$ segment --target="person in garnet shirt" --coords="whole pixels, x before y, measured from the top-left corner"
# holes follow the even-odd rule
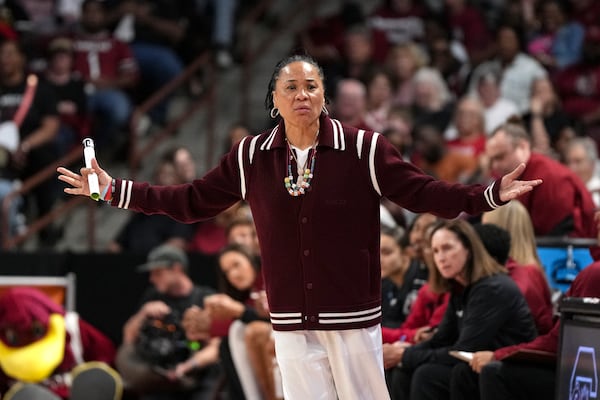
[[[414,212],[432,211],[444,217],[456,217],[462,210],[474,215],[497,207],[540,184],[541,180],[525,181],[517,180],[524,165],[490,185],[451,185],[434,179],[403,160],[395,148],[379,134],[345,125],[329,117],[326,109],[323,72],[315,61],[304,55],[294,55],[281,60],[275,67],[269,86],[265,103],[273,118],[279,118],[276,126],[260,135],[243,139],[203,178],[184,185],[161,187],[113,178],[93,160],[93,169],[81,169],[81,176],[63,167],[58,168],[59,179],[71,186],[65,193],[89,196],[87,177],[92,170],[97,172],[103,199],[120,208],[168,215],[183,222],[193,222],[213,217],[239,200],[245,199],[251,208],[261,249],[262,268],[285,398],[358,399],[389,399],[384,377],[380,321],[381,313],[381,272],[379,263],[380,199],[385,197]]]
[[[594,221],[595,207],[591,195],[580,178],[565,166],[546,156],[531,151],[531,139],[523,126],[516,122],[512,121],[497,128],[486,143],[486,151],[490,161],[490,165],[493,173],[502,174],[521,164],[527,163],[521,178],[534,177],[541,177],[545,184],[518,199],[530,213],[536,236],[554,236],[567,235],[575,237],[595,238],[597,230]]]

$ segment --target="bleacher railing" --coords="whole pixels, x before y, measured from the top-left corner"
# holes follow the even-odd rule
[[[206,133],[208,137],[207,162],[213,162],[212,157],[213,152],[209,150],[214,145],[214,109],[211,108],[214,103],[214,78],[210,80],[211,84],[200,96],[189,104],[185,110],[154,135],[150,137],[145,145],[141,146],[135,130],[140,116],[162,101],[190,79],[200,68],[205,68],[211,75],[210,58],[208,54],[202,54],[187,67],[184,72],[162,87],[143,103],[134,110],[131,120],[129,137],[131,141],[130,145],[129,164],[131,177],[134,177],[138,170],[142,159],[150,154],[162,141],[175,134],[180,127],[191,118],[194,113],[205,103],[209,104]],[[63,165],[69,165],[82,160],[82,150],[77,147],[55,162],[47,166],[26,180],[18,187],[6,196],[2,203],[2,220],[0,234],[3,250],[10,250],[15,249],[41,230],[66,214],[78,205],[88,202],[87,235],[89,251],[94,251],[96,246],[95,227],[95,218],[96,204],[83,197],[73,197],[26,225],[22,231],[14,233],[10,232],[9,211],[12,203],[19,197],[28,194],[36,187],[49,179],[56,179],[56,167]]]
[[[160,143],[177,133],[180,127],[190,119],[202,106],[207,105],[206,124],[207,146],[204,161],[209,166],[213,164],[215,129],[215,113],[216,93],[214,89],[217,83],[215,71],[211,63],[211,57],[209,53],[204,53],[199,56],[178,76],[163,86],[142,104],[135,109],[130,120],[129,138],[130,142],[129,159],[130,178],[133,179],[139,170],[142,160],[152,153]],[[202,94],[195,99],[177,116],[168,122],[166,126],[161,129],[142,144],[137,133],[137,127],[141,117],[146,114],[154,107],[171,95],[194,76],[202,68],[208,85]]]
[[[179,76],[163,86],[142,104],[134,110],[130,123],[129,137],[130,141],[129,166],[130,177],[134,178],[139,171],[141,161],[154,151],[160,143],[176,133],[180,127],[190,119],[203,105],[207,104],[206,125],[207,142],[204,160],[206,170],[214,164],[216,153],[213,149],[215,145],[216,91],[217,74],[212,65],[209,53],[199,55]],[[56,179],[56,166],[61,165],[68,165],[82,159],[81,149],[76,148],[53,164],[49,165],[28,179],[18,188],[6,196],[2,204],[2,221],[0,228],[0,239],[4,250],[15,249],[41,230],[84,202],[88,202],[87,240],[90,252],[95,249],[95,216],[96,204],[82,197],[73,197],[27,225],[24,231],[14,234],[10,232],[8,218],[10,206],[16,198],[27,194],[40,184],[49,179]],[[300,2],[279,19],[271,34],[253,49],[252,32],[259,18],[265,14],[274,0],[261,0],[254,8],[247,13],[240,23],[245,29],[240,36],[242,42],[240,47],[244,49],[242,71],[240,119],[244,122],[248,121],[250,106],[250,89],[253,77],[252,70],[256,62],[270,47],[277,36],[288,30],[293,29],[293,21],[304,12],[313,12],[316,0]],[[142,142],[136,133],[139,119],[151,109],[169,96],[191,78],[201,68],[205,68],[206,77],[205,82],[209,83],[202,95],[192,101],[183,112],[172,120],[162,129]]]

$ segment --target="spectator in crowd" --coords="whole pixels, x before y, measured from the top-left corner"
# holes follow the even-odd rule
[[[336,95],[334,100],[332,116],[341,122],[348,125],[354,126],[360,129],[370,130],[365,121],[366,109],[366,87],[361,81],[354,79],[343,79],[337,83]]]
[[[511,243],[509,255],[510,259],[520,265],[531,265],[536,266],[541,269],[543,265],[537,253],[537,246],[535,237],[533,224],[529,213],[521,203],[512,201],[507,204],[504,210],[493,211],[483,213],[481,219],[482,224],[493,224],[508,231],[511,237]]]
[[[59,128],[60,122],[57,112],[56,98],[52,89],[35,75],[27,75],[25,67],[25,56],[18,42],[10,39],[0,43],[0,125],[2,140],[0,147],[4,149],[0,167],[1,178],[6,182],[4,196],[12,190],[12,184],[16,179],[25,180],[56,160],[58,155],[54,142]],[[39,216],[49,212],[60,195],[58,187],[48,180],[33,188],[33,196],[27,198],[35,201]],[[58,238],[58,232],[50,227],[41,232],[40,238],[44,245],[52,245]],[[11,225],[15,227],[17,210],[13,208],[10,214]]]
[[[169,150],[164,154],[163,159],[172,163],[179,180],[182,183],[188,183],[193,181],[197,177],[196,164],[193,156],[188,148],[184,146],[178,146]]]
[[[390,51],[386,60],[387,67],[393,79],[397,83],[393,97],[393,103],[395,106],[406,107],[412,106],[416,99],[415,95],[414,78],[415,74],[427,63],[426,55],[420,47],[413,43],[405,43],[394,46]]]
[[[93,117],[93,133],[98,147],[110,147],[117,150],[127,142],[127,135],[123,133],[127,126],[133,106],[125,91],[134,87],[138,78],[138,67],[134,57],[128,45],[114,38],[107,28],[107,13],[105,4],[99,0],[85,0],[82,4],[82,14],[79,28],[74,35],[74,70],[80,74],[86,83],[86,87],[89,97],[89,110]]]
[[[227,242],[230,244],[238,244],[243,246],[249,250],[253,254],[257,256],[260,255],[260,251],[254,223],[251,217],[241,216],[240,217],[233,219],[226,228],[226,232]]]
[[[448,182],[466,182],[470,180],[476,172],[478,165],[477,160],[471,156],[455,152],[449,151],[441,132],[431,125],[422,125],[415,130],[415,153],[413,157],[414,163],[425,172],[430,175]]]
[[[17,33],[16,25],[19,20],[23,20],[27,18],[25,11],[15,2],[4,2],[0,7],[0,40],[18,40],[19,36]]]
[[[365,115],[365,122],[373,131],[382,132],[388,127],[388,119],[390,110],[392,103],[392,95],[394,91],[394,84],[390,75],[383,70],[376,70],[368,77],[366,82],[367,92],[367,111]]]
[[[187,6],[187,2],[171,2],[164,0],[127,0],[119,3],[111,14],[109,18],[120,20],[120,24],[114,32],[123,42],[128,42],[139,67],[141,78],[144,84],[140,89],[144,95],[152,94],[165,84],[173,79],[183,71],[183,64],[175,50],[183,39],[189,16],[193,14],[193,6]],[[163,101],[151,111],[153,121],[162,124],[166,121],[167,102]],[[121,37],[117,35],[129,22],[132,26],[131,31]]]
[[[427,279],[427,270],[423,270],[416,264],[411,264],[411,260],[407,252],[408,241],[403,228],[391,228],[381,227],[380,251],[382,286],[382,327],[395,328],[401,325],[409,314],[417,291]]]
[[[209,256],[216,256],[227,243],[227,238],[226,231],[231,222],[235,219],[246,216],[246,208],[241,201],[236,203],[221,213],[216,218],[206,221],[200,222],[194,225],[194,232],[188,243],[187,249],[191,252],[197,252]]]
[[[423,19],[426,15],[426,10],[419,2],[412,0],[386,0],[382,6],[375,10],[368,20],[370,25],[374,31],[383,33],[385,39],[378,43],[377,53],[386,55],[390,48],[396,45],[414,42],[422,42],[424,35]]]
[[[459,96],[463,94],[468,76],[471,70],[468,54],[462,42],[453,38],[449,29],[443,21],[439,18],[430,17],[425,20],[425,46],[430,59],[429,65],[440,72],[447,84],[449,89],[455,96]]]
[[[237,143],[245,137],[251,134],[247,126],[241,123],[234,123],[229,129],[224,148],[226,153],[230,151]]]
[[[478,160],[481,154],[485,152],[486,135],[485,134],[485,118],[483,105],[474,97],[464,96],[457,104],[454,114],[453,126],[448,129],[444,136],[447,138],[456,136],[447,142],[447,147],[450,152],[456,152]],[[455,135],[450,132],[455,130]]]
[[[432,68],[424,67],[419,70],[413,77],[413,81],[415,97],[413,106],[414,124],[415,127],[428,124],[435,126],[440,132],[444,132],[450,123],[454,110],[454,104],[452,96],[445,82],[438,71]]]
[[[426,262],[426,251],[428,248],[428,243],[427,241],[429,238],[426,234],[428,227],[438,220],[435,215],[428,213],[418,213],[412,220],[408,230],[408,234],[409,246],[407,250],[411,258],[411,264],[416,264],[420,271],[418,275],[428,277],[428,266]]]
[[[153,215],[135,214],[121,229],[115,239],[108,244],[107,251],[115,253],[128,252],[142,254],[146,254],[154,248],[163,244],[167,244],[181,249],[185,249],[189,240],[191,239],[193,231],[192,226],[180,223],[163,215]],[[171,185],[181,183],[175,171],[173,164],[163,159],[157,166],[154,172],[154,183],[158,185]]]
[[[25,14],[27,22],[25,31],[33,35],[34,38],[47,37],[52,35],[60,30],[60,20],[57,15],[58,7],[58,0],[17,0],[15,1],[9,1],[6,3],[17,3],[19,7]]]
[[[214,50],[215,63],[221,68],[228,68],[232,66],[234,61],[233,54],[233,50],[235,39],[235,15],[239,1],[237,0],[196,0],[197,12],[201,14],[207,14],[207,9],[212,8],[212,21],[211,44]]]
[[[584,41],[581,61],[563,70],[557,74],[554,81],[565,112],[581,123],[587,134],[596,139],[600,130],[600,87],[598,83],[600,75],[600,27],[591,27],[587,29]]]
[[[424,261],[428,268],[428,283],[424,284],[418,291],[416,297],[406,320],[397,328],[382,327],[382,335],[383,343],[387,344],[391,344],[396,342],[419,343],[430,338],[434,331],[442,320],[444,314],[448,303],[449,293],[437,293],[432,290],[429,281],[433,276],[432,268],[435,268],[432,257],[429,238],[432,228],[437,222],[437,218],[432,219],[428,218],[425,221],[429,222],[424,231],[422,239],[423,243],[422,249]],[[393,357],[396,349],[391,346],[384,345],[383,351],[384,355],[384,363],[386,360],[386,356]]]
[[[596,227],[593,221],[595,208],[591,195],[579,177],[565,166],[554,160],[544,155],[532,152],[530,136],[521,124],[511,121],[497,128],[486,144],[486,151],[490,161],[490,165],[493,173],[502,174],[520,164],[525,163],[526,167],[521,175],[521,179],[527,179],[533,176],[540,177],[545,184],[518,199],[530,213],[536,235],[543,236],[561,236],[566,235],[578,237],[596,238]],[[540,208],[539,204],[545,205]]]
[[[536,59],[546,68],[551,71],[561,70],[570,65],[578,62],[581,56],[581,51],[585,30],[583,26],[577,22],[569,22],[565,3],[558,0],[544,0],[540,6],[541,11],[540,16],[541,28],[534,37],[528,44],[527,52]]]
[[[532,341],[504,347],[491,351],[479,351],[474,354],[472,360],[469,364],[473,370],[479,374],[479,391],[482,400],[497,400],[511,398],[539,398],[550,399],[555,398],[556,367],[552,365],[535,364],[503,361],[507,357],[519,350],[536,350],[558,354],[560,325],[561,320],[557,319],[552,328],[547,334],[539,336]],[[595,262],[582,270],[576,277],[565,296],[570,297],[600,297],[600,262]]]
[[[474,351],[486,349],[495,349],[535,338],[535,326],[526,302],[515,283],[506,274],[506,270],[489,255],[472,227],[464,219],[438,223],[432,231],[431,246],[436,267],[431,287],[436,291],[450,291],[450,298],[444,319],[431,339],[413,346],[399,346],[395,363],[401,362],[402,366],[393,370],[392,393],[393,399],[436,399],[461,398],[452,393],[455,367],[461,362],[449,355],[449,350]]]
[[[530,98],[530,110],[523,117],[525,125],[531,133],[532,143],[532,147],[534,151],[562,160],[564,156],[565,144],[576,135],[571,120],[563,109],[558,95],[551,81],[547,78],[541,78],[534,81]]]
[[[82,79],[76,74],[72,72],[73,62],[73,45],[70,39],[59,37],[50,42],[48,46],[48,65],[45,73],[45,77],[57,97],[57,107],[61,122],[56,141],[60,155],[65,154],[76,144],[80,144],[82,139],[89,136],[90,121],[87,112],[87,97]]]
[[[329,75],[327,80],[331,80],[331,84],[336,86],[340,79],[346,78],[359,80],[366,84],[368,79],[374,72],[376,65],[373,59],[373,41],[371,32],[366,26],[360,25],[347,28],[344,38],[344,44],[342,57],[338,64],[336,76]],[[335,96],[337,92],[333,91],[331,95]]]
[[[600,5],[597,1],[591,0],[568,0],[571,7],[571,16],[573,20],[577,21],[583,25],[587,29],[594,26],[598,26],[598,21],[600,21]]]
[[[470,81],[469,93],[474,93],[476,89],[476,85],[479,81],[481,75],[485,75],[490,68],[500,70],[502,75],[502,79],[500,85],[502,97],[514,102],[518,108],[520,114],[527,112],[529,108],[529,99],[533,82],[539,78],[545,77],[547,73],[543,67],[534,59],[523,52],[520,41],[519,35],[515,28],[505,25],[498,29],[496,37],[496,42],[498,49],[495,59],[483,63],[474,69]]]
[[[189,261],[184,251],[179,248],[168,245],[162,245],[153,249],[148,255],[147,263],[138,267],[139,272],[148,272],[152,287],[148,288],[142,297],[139,310],[125,323],[123,330],[123,342],[117,354],[117,366],[126,384],[144,400],[155,400],[176,397],[177,393],[193,394],[194,399],[209,400],[214,392],[220,370],[217,364],[220,338],[210,338],[208,333],[200,340],[199,347],[188,343],[181,325],[185,312],[193,306],[204,308],[206,300],[214,291],[208,287],[195,285],[188,275]],[[209,331],[210,321],[206,313],[202,313],[206,332]],[[156,340],[163,341],[162,347],[157,347]],[[193,331],[197,338],[199,329]]]
[[[409,161],[413,148],[413,141],[412,137],[413,119],[412,114],[408,108],[392,107],[389,112],[385,129],[381,132],[399,152],[405,161]]]
[[[326,76],[330,76],[337,72],[342,55],[344,51],[345,39],[345,33],[350,27],[365,24],[365,18],[361,6],[358,2],[350,0],[344,0],[338,10],[333,14],[321,17],[318,17],[311,21],[306,29],[301,30],[298,36],[298,47],[304,49],[307,54],[311,54],[315,59],[323,68]]]
[[[553,322],[553,308],[549,286],[543,271],[538,264],[520,264],[509,257],[509,252],[513,251],[513,244],[520,238],[513,238],[509,231],[495,224],[480,224],[475,226],[477,232],[489,253],[500,263],[506,267],[509,275],[514,281],[525,298],[530,311],[535,323],[538,334],[545,334],[551,329]],[[512,209],[521,209],[517,212],[525,218],[527,218],[527,212],[521,204],[516,201],[517,207]],[[502,255],[498,257],[495,253]]]
[[[477,85],[477,96],[484,108],[485,132],[489,136],[497,127],[504,123],[512,116],[519,115],[517,107],[513,102],[503,97],[500,90],[501,74],[499,69],[490,68],[485,74],[480,75]]]
[[[219,265],[221,288],[221,292],[206,298],[206,306],[214,320],[224,320],[233,321],[229,328],[226,340],[224,339],[221,348],[221,360],[225,370],[230,398],[241,398],[254,399],[261,398],[261,390],[271,386],[268,371],[253,369],[246,344],[247,325],[253,322],[258,322],[251,331],[253,335],[259,329],[258,325],[271,325],[268,321],[268,310],[260,273],[260,266],[256,257],[243,246],[238,244],[231,244],[224,247],[219,255]],[[261,359],[265,354],[253,348],[254,361]]]
[[[596,208],[600,208],[600,172],[599,167],[598,152],[596,144],[590,137],[579,137],[571,140],[567,147],[565,160],[568,167],[583,181],[590,192]]]
[[[492,55],[491,37],[482,14],[475,6],[471,5],[465,0],[445,0],[447,19],[447,23],[453,33],[454,37],[463,44],[467,52],[469,61],[472,66],[477,66]]]

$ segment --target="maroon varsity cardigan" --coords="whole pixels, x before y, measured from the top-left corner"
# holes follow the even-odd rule
[[[433,179],[411,164],[404,162],[398,152],[380,134],[343,125],[337,120],[321,116],[314,177],[309,191],[304,196],[292,197],[284,186],[284,178],[287,174],[287,154],[284,122],[258,136],[245,138],[221,159],[220,163],[203,177],[191,183],[174,186],[155,186],[117,179],[111,205],[150,214],[165,214],[181,222],[190,223],[213,217],[239,200],[245,199],[250,205],[260,242],[263,274],[270,307],[270,316],[274,330],[336,330],[370,327],[380,322],[381,310],[379,247],[380,229],[379,206],[382,195],[415,213],[430,212],[445,218],[454,218],[462,211],[475,215],[503,204],[499,198],[499,180],[489,186],[450,184]]]

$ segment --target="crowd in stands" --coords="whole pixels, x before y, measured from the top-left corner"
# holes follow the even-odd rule
[[[1,111],[1,167],[0,197],[4,198],[22,182],[79,145],[83,137],[92,137],[109,160],[125,161],[133,109],[164,85],[180,74],[187,64],[204,52],[211,52],[216,65],[224,69],[233,66],[236,20],[248,7],[241,7],[236,0],[210,0],[181,3],[161,0],[129,0],[125,1],[99,0],[15,0],[0,3]],[[37,186],[33,193],[13,201],[8,217],[10,233],[15,234],[24,226],[24,214],[30,219],[44,215],[60,200],[60,189],[54,182]],[[167,123],[169,100],[168,96],[140,119],[136,129],[140,135],[146,133],[151,126],[163,126]],[[61,233],[48,227],[40,235],[41,245],[51,247],[59,238]],[[195,93],[200,77],[196,77],[187,94]]]
[[[345,124],[382,133],[406,160],[432,176],[452,183],[489,183],[524,162],[523,179],[541,178],[545,183],[516,200],[482,216],[464,215],[450,221],[400,208],[383,199],[380,243],[383,351],[388,387],[392,399],[496,399],[532,385],[537,378],[553,383],[554,368],[515,365],[501,361],[516,348],[533,348],[558,353],[558,323],[549,282],[536,251],[536,236],[597,238],[598,230],[593,218],[600,201],[598,151],[600,140],[600,2],[589,0],[488,1],[446,0],[385,0],[369,15],[358,1],[343,1],[336,13],[317,18],[298,34],[296,47],[312,55],[324,67],[331,116]],[[118,143],[136,100],[129,89],[141,86],[153,90],[178,74],[200,44],[195,41],[206,6],[215,14],[212,41],[218,63],[230,65],[235,1],[197,1],[193,11],[174,1],[105,1],[62,2],[60,18],[49,20],[37,1],[6,2],[19,5],[0,29],[6,40],[0,46],[0,143],[7,150],[0,154],[0,194],[9,192],[15,179],[23,179],[64,152],[85,135],[94,135],[99,146]],[[143,399],[212,399],[216,393],[227,393],[230,399],[282,399],[268,308],[260,272],[260,248],[248,206],[239,202],[213,220],[187,226],[160,216],[133,215],[106,250],[148,254],[148,263],[140,268],[149,274],[151,287],[140,301],[139,310],[127,321],[115,364],[129,391]],[[167,150],[156,166],[153,179],[158,186],[185,183],[197,179],[194,157],[186,147]],[[216,291],[191,282],[186,252],[200,252],[218,259],[220,283]],[[160,359],[142,346],[151,330],[165,327],[180,350]],[[39,48],[23,48],[42,41],[47,65],[37,80],[29,78],[26,55],[35,55]],[[568,295],[600,297],[600,287],[577,278]],[[42,186],[35,198],[40,213],[51,208],[59,192]],[[225,151],[251,131],[236,123],[229,130]],[[471,364],[451,357],[448,350],[476,352]],[[15,129],[20,139],[13,149],[1,138],[5,130]],[[164,123],[166,104],[159,104],[150,116],[156,123]],[[582,271],[591,282],[599,278],[597,262]],[[21,42],[20,18],[29,15],[30,23]],[[553,397],[554,384],[545,384],[542,390],[546,399]],[[596,246],[589,248],[593,256],[600,255]]]

